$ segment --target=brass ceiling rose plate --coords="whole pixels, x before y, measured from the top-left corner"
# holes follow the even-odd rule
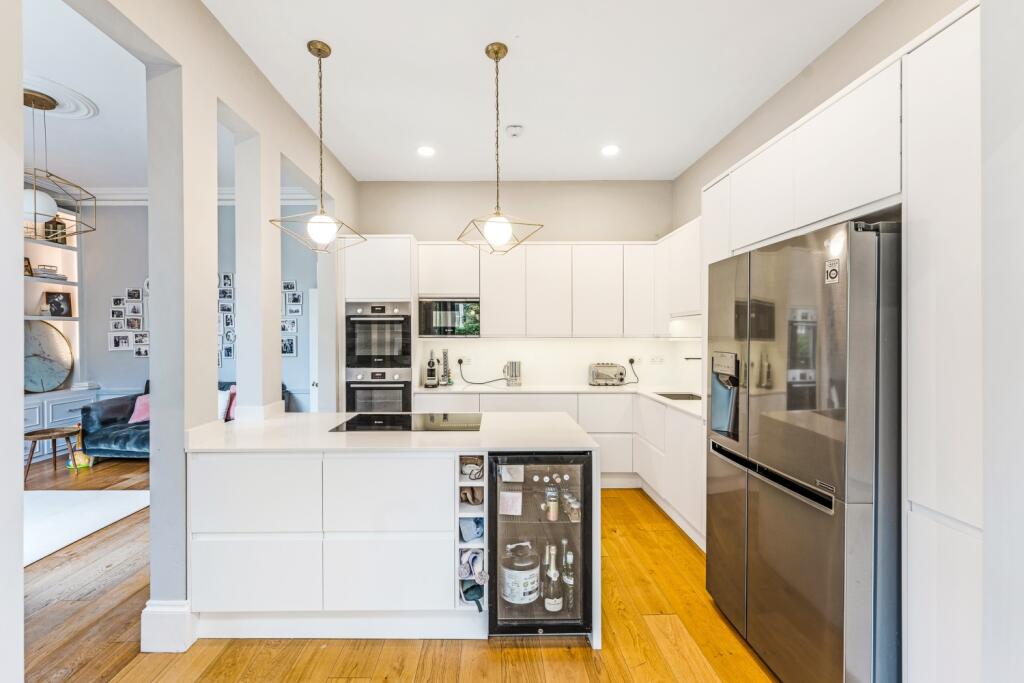
[[[508,53],[508,47],[503,43],[497,41],[486,46],[485,53],[490,60],[497,61],[503,59]]]
[[[24,106],[43,111],[53,111],[58,105],[56,99],[44,93],[28,89],[23,90],[23,102]]]
[[[325,42],[318,40],[312,40],[307,43],[307,50],[315,57],[321,59],[329,57],[332,51],[330,46]]]

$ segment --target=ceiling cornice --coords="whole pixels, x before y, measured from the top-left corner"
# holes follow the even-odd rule
[[[108,188],[90,188],[90,192],[96,196],[98,206],[148,206],[148,188],[142,187],[110,187]],[[281,206],[310,206],[316,204],[316,199],[301,187],[286,187],[281,189]],[[218,190],[218,206],[234,205],[234,188],[221,186]]]

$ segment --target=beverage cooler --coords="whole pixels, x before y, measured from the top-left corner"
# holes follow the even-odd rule
[[[592,466],[590,453],[531,453],[493,454],[489,455],[489,568],[489,629],[491,634],[590,634],[592,627],[591,563],[592,549]]]

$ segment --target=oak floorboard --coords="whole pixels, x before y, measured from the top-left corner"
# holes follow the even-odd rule
[[[423,640],[391,640],[383,642],[371,680],[375,683],[414,683],[419,659],[423,647]]]
[[[418,662],[415,680],[419,683],[450,683],[458,680],[461,655],[462,641],[450,640],[428,640],[424,642]]]
[[[510,638],[502,638],[501,649],[502,673],[503,681],[510,683],[543,683],[546,679],[542,657],[543,639],[536,639],[524,637],[514,637]]]
[[[474,683],[484,683],[502,681],[502,664],[501,639],[489,639],[487,640],[468,640],[463,642],[461,652],[459,674],[459,680]]]
[[[589,648],[585,639],[573,637],[574,638],[555,638],[545,639],[541,650],[543,671],[547,681],[562,683],[589,683],[596,680],[592,674],[593,667],[588,665],[589,656],[588,652]]]
[[[328,680],[335,678],[370,678],[373,674],[383,646],[384,640],[352,639],[341,641],[343,645],[338,656],[333,665],[328,676]]]

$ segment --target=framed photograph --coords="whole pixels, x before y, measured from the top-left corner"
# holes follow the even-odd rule
[[[235,329],[229,329],[224,332],[223,337],[224,341],[232,344],[236,341],[237,335]]]
[[[287,357],[297,357],[297,336],[292,335],[281,336],[281,355]]]
[[[228,288],[230,289],[234,287],[233,280],[234,274],[229,272],[222,272],[219,276],[219,288]]]
[[[297,320],[293,318],[282,318],[281,321],[281,327],[280,331],[283,333],[287,333],[294,334],[297,332]]]
[[[110,308],[110,320],[123,320],[125,317],[125,310],[122,308]]]
[[[132,350],[133,346],[131,334],[126,332],[112,332],[108,334],[108,351],[128,351]]]
[[[286,305],[291,304],[296,304],[301,306],[303,303],[303,293],[295,291],[285,291],[285,301]]]
[[[220,368],[222,367],[222,354],[220,350],[218,350],[217,355],[217,367]]]
[[[218,299],[222,301],[227,300],[234,300],[234,292],[233,288],[218,288]]]
[[[225,330],[229,329],[234,328],[234,313],[222,313],[223,322],[223,326]]]
[[[72,317],[72,309],[71,296],[69,292],[44,292],[45,301],[49,311],[49,315],[53,317]]]
[[[124,319],[111,319],[110,322],[110,331],[122,331],[126,329]]]
[[[286,304],[284,314],[287,316],[302,316],[302,304]]]
[[[230,359],[234,359],[234,346],[231,344],[227,344],[223,346],[222,355],[225,360]]]
[[[150,293],[150,279],[147,277],[144,281],[143,286],[144,294],[148,297]]]
[[[140,302],[126,302],[126,316],[143,316],[143,304]]]
[[[133,343],[136,347],[139,345],[143,345],[148,346],[150,342],[149,339],[149,331],[143,332],[133,332]]]
[[[142,300],[142,289],[137,287],[132,288],[126,288],[125,298],[126,302],[130,302],[134,301],[141,302]]]
[[[124,308],[126,304],[125,297],[121,296],[112,296],[111,299],[111,308]]]
[[[292,292],[297,291],[297,281],[293,280],[282,281],[282,292]]]
[[[134,345],[134,356],[137,358],[149,358],[149,345]]]
[[[126,330],[134,331],[143,330],[143,317],[132,317],[128,317],[125,319],[126,325]]]
[[[30,277],[34,276],[34,274],[30,259],[28,257],[24,257],[24,275]]]
[[[219,313],[233,313],[233,301],[219,301]]]

